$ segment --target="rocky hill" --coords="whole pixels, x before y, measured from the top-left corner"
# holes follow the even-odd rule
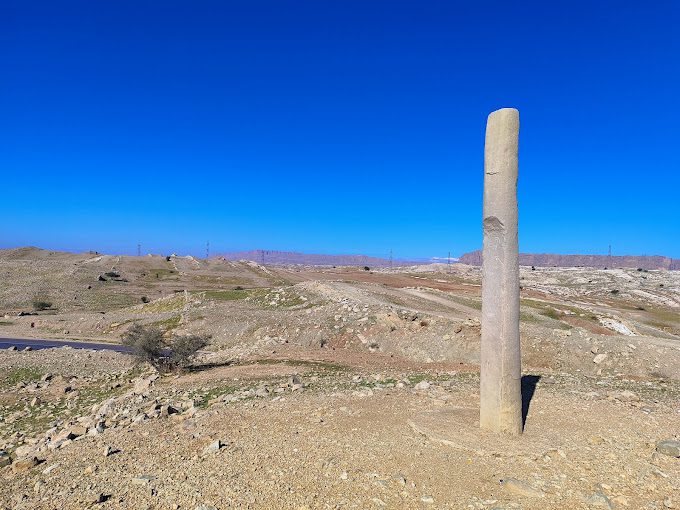
[[[680,270],[680,260],[662,256],[649,256],[645,255],[633,256],[581,255],[540,254],[520,253],[520,265],[542,267],[586,267],[603,268],[607,267],[614,268],[639,268],[649,270],[655,269]],[[482,250],[478,250],[461,255],[459,262],[479,266],[482,262]]]
[[[267,250],[251,250],[249,251],[230,252],[219,255],[225,259],[234,261],[239,260],[247,260],[259,263],[288,265],[293,264],[313,266],[358,266],[381,267],[390,267],[390,259],[374,257],[363,255],[344,255],[310,254],[295,252],[291,252]],[[395,259],[392,265],[414,265],[428,262],[423,262],[408,260],[399,260]]]

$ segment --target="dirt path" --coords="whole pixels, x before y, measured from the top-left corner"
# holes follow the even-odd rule
[[[426,301],[437,303],[449,309],[457,310],[459,313],[455,314],[438,312],[434,310],[429,310],[429,313],[448,318],[457,319],[470,317],[470,316],[478,318],[481,316],[480,310],[461,304],[443,296],[437,295],[433,293],[419,289],[412,289],[406,288],[401,290],[403,292],[418,297]]]

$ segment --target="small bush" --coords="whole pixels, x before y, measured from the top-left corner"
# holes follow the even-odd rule
[[[190,335],[186,336],[174,335],[169,339],[165,340],[163,331],[159,328],[134,324],[122,337],[123,344],[132,348],[133,354],[141,361],[147,362],[160,371],[168,371],[186,368],[198,351],[207,345],[207,337],[198,335]]]
[[[104,272],[105,276],[112,278],[119,278],[120,276],[120,274],[114,271],[110,271],[105,273]]]
[[[620,291],[618,289],[614,289],[610,291],[610,293],[615,295],[619,293]]]
[[[142,295],[141,300],[144,303],[148,303],[150,301],[148,297],[147,296],[143,296]]]
[[[237,286],[233,289],[239,291],[244,290],[244,287],[243,287],[239,285]]]
[[[41,311],[49,309],[52,307],[52,303],[48,301],[37,298],[35,298],[32,302],[33,308],[37,311]]]
[[[554,320],[560,320],[560,315],[558,311],[552,308],[547,308],[541,312],[544,316],[548,317]]]
[[[370,271],[370,267],[369,266],[365,266],[362,268],[366,271]]]
[[[173,335],[169,343],[170,353],[170,361],[174,368],[185,368],[190,362],[197,352],[208,344],[207,337],[200,335],[188,335],[184,336],[180,335]]]
[[[155,368],[160,368],[166,356],[164,352],[166,345],[163,335],[163,331],[159,328],[142,326],[135,323],[122,337],[122,343],[127,346],[132,348],[133,354],[141,360],[151,363]]]

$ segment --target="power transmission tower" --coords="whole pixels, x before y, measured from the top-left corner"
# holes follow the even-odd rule
[[[139,242],[137,245],[137,256],[140,257],[141,255],[141,245]]]
[[[210,249],[210,244],[208,240],[206,243],[206,259],[210,258],[209,257]]]
[[[261,263],[263,267],[265,264],[265,251],[263,250],[261,250]]]
[[[447,265],[447,272],[450,273],[451,271],[450,272],[451,258],[451,254],[449,250],[448,254]]]
[[[391,248],[390,252],[390,256],[389,260],[390,264],[390,269],[394,268],[393,267],[393,253]]]
[[[611,244],[609,244],[608,251],[608,266],[611,270],[612,266],[612,259]]]

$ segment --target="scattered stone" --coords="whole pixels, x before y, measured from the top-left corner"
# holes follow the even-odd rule
[[[27,471],[38,465],[39,461],[36,457],[31,457],[29,458],[23,459],[15,461],[12,465],[12,470],[16,473],[22,473]]]
[[[111,398],[102,404],[97,411],[95,415],[99,418],[104,418],[114,413],[114,409],[115,403],[115,399]]]
[[[111,496],[106,495],[103,493],[99,493],[92,499],[92,504],[100,504],[106,502],[109,498]]]
[[[0,468],[3,467],[7,466],[11,464],[11,458],[8,453],[4,451],[0,451]]]
[[[177,408],[171,405],[163,405],[160,409],[160,416],[161,418],[165,418],[171,415],[179,414],[180,410]]]
[[[400,473],[398,473],[394,475],[393,474],[392,479],[401,485],[406,485],[406,480],[405,476]]]
[[[27,346],[23,349],[21,350],[24,352],[29,352],[33,350],[31,346]]]
[[[136,379],[134,383],[133,394],[142,394],[146,392],[158,377],[158,374],[153,374],[153,375],[143,378]]]
[[[624,390],[624,391],[611,394],[612,397],[622,402],[636,402],[640,401],[640,397],[634,393],[628,390]]]
[[[586,503],[591,506],[604,508],[613,509],[614,507],[610,499],[605,495],[601,493],[595,493],[586,500]]]
[[[655,476],[659,478],[667,479],[669,476],[668,474],[655,467],[653,467],[650,472]]]
[[[105,422],[101,420],[100,420],[88,429],[88,435],[93,436],[95,436],[101,434],[105,430],[106,426]]]
[[[134,417],[132,421],[132,424],[137,424],[144,423],[148,418],[146,414],[144,413],[140,413]]]
[[[15,346],[11,346],[7,348],[7,350],[12,351],[17,351],[17,347]]]
[[[35,446],[28,444],[19,447],[15,449],[14,454],[16,458],[27,458],[35,455]]]
[[[68,431],[68,439],[74,439],[78,437],[83,436],[87,433],[87,429],[85,426],[79,425],[75,425],[69,428]]]
[[[434,498],[430,496],[425,496],[421,497],[421,502],[424,504],[429,505],[434,504]]]
[[[418,383],[414,386],[415,391],[416,390],[426,390],[430,388],[431,384],[427,381],[422,381]]]
[[[514,478],[509,478],[501,480],[501,485],[506,488],[509,492],[522,496],[535,498],[540,497],[544,497],[545,494],[541,491],[534,488],[525,482],[519,480]]]
[[[215,454],[219,452],[221,448],[225,446],[220,440],[215,440],[217,441],[214,441],[204,448],[203,452],[203,455],[208,455]]]
[[[621,506],[629,506],[628,499],[624,496],[622,494],[611,499],[611,501],[614,505],[615,509]]]
[[[56,463],[49,466],[42,471],[42,474],[46,475],[50,473],[58,467],[59,467],[59,463]]]
[[[593,359],[593,363],[597,364],[601,364],[607,357],[607,354],[605,353],[600,353],[602,354],[597,354]]]
[[[156,479],[156,477],[152,475],[148,475],[145,474],[132,478],[131,483],[135,485],[147,485],[152,481]]]
[[[660,454],[668,455],[673,457],[680,458],[680,441],[675,440],[671,439],[666,439],[668,440],[663,440],[657,443],[656,449]]]

